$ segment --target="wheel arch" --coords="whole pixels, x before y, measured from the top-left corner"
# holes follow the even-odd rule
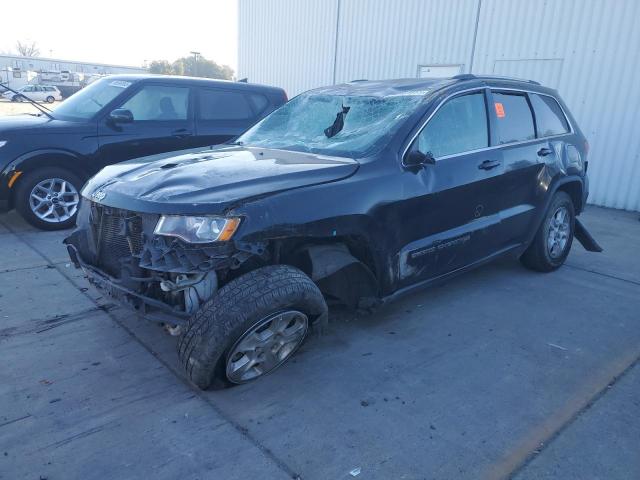
[[[576,179],[568,178],[557,186],[553,193],[554,194],[559,191],[563,191],[569,195],[574,205],[576,215],[580,213],[584,209],[583,198],[583,194],[584,188],[582,180],[575,178]]]
[[[365,304],[374,303],[380,294],[379,270],[376,263],[374,252],[369,243],[359,236],[346,236],[344,237],[316,238],[299,238],[274,241],[272,245],[272,258],[275,263],[289,264],[298,268],[308,275],[318,286],[324,294],[337,300],[351,308],[357,308]]]
[[[16,179],[15,183],[11,185],[9,199],[9,208],[15,207],[15,195],[26,174],[31,172],[35,167],[56,167],[68,169],[78,176],[84,181],[89,177],[90,173],[82,161],[81,156],[73,152],[63,150],[51,149],[37,151],[21,156],[12,163],[9,168],[15,172],[21,172],[20,176]]]

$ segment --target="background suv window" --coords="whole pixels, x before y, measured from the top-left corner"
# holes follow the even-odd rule
[[[120,107],[131,111],[133,115],[134,121],[166,121],[187,120],[188,103],[189,95],[189,88],[185,87],[173,87],[157,85],[149,85],[144,87],[128,100]]]
[[[454,98],[445,103],[434,115],[420,134],[418,138],[418,149],[424,153],[430,152],[435,158],[483,148],[489,146],[486,110],[485,106],[484,93],[480,92]]]
[[[495,111],[498,123],[498,131],[499,143],[503,144],[528,140],[535,139],[535,132],[533,119],[530,107],[525,94],[510,94],[493,92],[493,95]]]
[[[530,94],[531,103],[534,109],[539,137],[557,135],[569,132],[569,126],[560,106],[554,98],[544,95]]]
[[[198,120],[244,120],[253,118],[254,114],[248,100],[243,93],[222,90],[202,89],[199,96]]]

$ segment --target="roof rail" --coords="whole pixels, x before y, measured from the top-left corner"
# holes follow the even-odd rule
[[[353,79],[355,80],[350,80],[349,83],[353,83],[362,82],[369,81],[366,79]]]
[[[490,79],[509,80],[525,82],[537,85],[541,85],[540,83],[534,80],[515,77],[504,76],[494,75],[481,75],[477,76],[473,74],[458,74],[460,75],[453,76],[452,79],[461,80],[461,81],[465,80],[478,79]]]

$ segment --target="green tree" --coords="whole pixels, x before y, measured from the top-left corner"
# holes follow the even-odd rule
[[[165,60],[156,60],[151,62],[149,66],[149,73],[181,75],[210,78],[231,80],[234,75],[234,71],[227,65],[220,65],[213,61],[200,56],[197,59],[193,56],[179,58],[172,63]]]
[[[171,65],[168,61],[164,60],[153,60],[149,65],[149,72],[155,74],[161,74],[170,75],[174,73]]]

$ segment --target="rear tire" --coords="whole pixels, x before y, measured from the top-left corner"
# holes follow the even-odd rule
[[[575,228],[575,212],[573,202],[566,192],[560,191],[555,193],[545,217],[532,242],[520,259],[523,265],[530,269],[541,272],[549,272],[557,269],[564,263],[571,249]]]
[[[51,104],[54,103],[55,99],[53,96],[48,96],[46,99],[47,103]]]
[[[327,306],[321,292],[308,276],[292,266],[277,265],[257,269],[235,279],[220,289],[218,293],[201,307],[190,319],[185,332],[178,342],[178,355],[189,379],[201,389],[213,388],[223,388],[240,383],[245,383],[269,373],[287,361],[298,347],[302,344],[307,333],[307,326],[311,326],[314,321],[323,321],[327,314]],[[264,358],[265,352],[260,348],[263,337],[272,338],[271,330],[260,331],[261,326],[278,316],[285,321],[279,345],[270,344],[272,357],[279,356],[270,366]],[[237,348],[247,339],[253,339],[257,338],[256,352],[245,378],[241,378],[234,366],[242,363],[243,355]],[[286,314],[299,321],[295,341],[288,341]]]
[[[74,227],[79,203],[79,192],[83,183],[77,175],[65,169],[58,167],[42,167],[25,174],[19,179],[15,194],[15,208],[28,223],[42,230],[59,230]],[[57,180],[56,184],[47,183],[48,180]],[[52,185],[51,192],[47,193],[48,185]],[[58,191],[62,188],[65,190],[64,194]],[[45,215],[52,208],[52,213]],[[40,208],[34,207],[41,204]]]

